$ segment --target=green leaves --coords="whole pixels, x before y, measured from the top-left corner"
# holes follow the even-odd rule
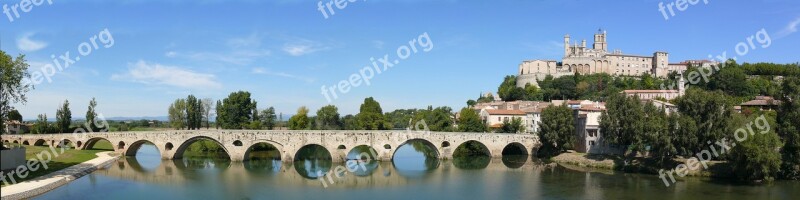
[[[464,132],[484,132],[488,129],[485,124],[481,119],[477,111],[466,107],[461,109],[460,114],[458,121],[458,127],[459,131]]]
[[[289,119],[288,123],[289,129],[294,130],[306,130],[310,128],[310,121],[308,115],[308,110],[305,106],[301,106],[297,111],[297,114],[296,114]]]
[[[362,130],[387,130],[391,128],[391,124],[389,122],[383,114],[380,104],[371,97],[365,99],[363,104],[360,107],[360,113],[355,116],[357,126]]]
[[[231,94],[221,102],[218,101],[216,111],[217,109],[217,122],[220,127],[224,129],[241,129],[249,125],[253,118],[255,109],[256,111],[256,102],[251,99],[251,94],[245,91],[231,92]]]
[[[565,106],[554,106],[552,105],[542,110],[540,126],[541,130],[537,133],[542,144],[538,154],[544,157],[551,157],[572,148],[576,140],[575,131],[575,121],[572,109]]]

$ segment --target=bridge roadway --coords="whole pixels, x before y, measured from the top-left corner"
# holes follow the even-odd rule
[[[412,141],[420,141],[436,150],[437,159],[451,159],[454,151],[457,147],[469,141],[475,141],[485,146],[493,158],[500,158],[504,149],[513,148],[531,155],[541,146],[536,135],[526,134],[478,133],[443,132],[434,132],[403,130],[388,130],[384,131],[362,130],[337,130],[333,131],[283,130],[268,131],[260,130],[172,130],[166,131],[132,132],[113,132],[49,134],[1,135],[2,141],[27,145],[57,145],[62,142],[72,144],[78,149],[89,149],[98,141],[107,140],[113,145],[115,151],[126,156],[134,156],[142,144],[151,143],[157,147],[163,160],[181,159],[186,149],[193,143],[202,139],[207,139],[218,143],[225,151],[233,161],[246,161],[249,157],[249,151],[252,146],[261,143],[269,144],[277,148],[281,155],[281,160],[285,162],[292,162],[297,152],[303,147],[311,145],[318,145],[324,147],[330,152],[334,162],[343,162],[351,149],[364,145],[371,147],[376,150],[378,161],[391,161],[398,147]]]

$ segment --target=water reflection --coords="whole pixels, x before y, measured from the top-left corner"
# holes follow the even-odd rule
[[[393,167],[399,169],[398,171],[409,177],[419,177],[439,167],[441,161],[437,158],[439,155],[434,145],[426,141],[422,140],[412,140],[398,147],[392,160]]]
[[[321,176],[323,176],[329,172],[333,164],[331,155],[329,151],[325,148],[319,145],[307,145],[303,147],[295,154],[295,158],[293,164],[296,171],[303,177],[309,179],[316,179]]]

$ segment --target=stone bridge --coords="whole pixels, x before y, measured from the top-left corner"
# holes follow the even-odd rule
[[[376,131],[362,130],[316,131],[299,131],[289,130],[267,131],[251,130],[174,130],[172,131],[126,132],[102,132],[96,133],[54,134],[0,135],[1,139],[6,142],[28,145],[43,145],[56,146],[62,143],[72,144],[76,149],[89,149],[100,140],[107,140],[112,144],[115,151],[126,156],[134,156],[142,144],[151,143],[155,145],[161,154],[162,160],[181,159],[189,145],[201,139],[211,140],[219,144],[233,161],[246,161],[249,157],[250,147],[260,143],[270,144],[279,150],[282,162],[292,162],[296,154],[301,148],[312,145],[317,145],[323,147],[329,151],[334,162],[342,162],[353,148],[364,145],[370,147],[376,151],[378,161],[391,161],[398,147],[412,141],[419,141],[436,150],[437,159],[450,159],[457,147],[469,141],[475,141],[486,147],[492,157],[501,157],[504,150],[511,149],[531,155],[539,148],[540,144],[537,135],[523,134],[474,133],[444,132],[409,131],[401,130]]]

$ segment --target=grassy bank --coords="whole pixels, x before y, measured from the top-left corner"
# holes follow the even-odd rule
[[[112,146],[108,141],[102,140],[95,144],[94,148],[90,150],[65,149],[62,154],[60,148],[54,147],[55,151],[59,153],[57,157],[54,153],[50,162],[46,163],[47,167],[46,170],[42,165],[35,171],[31,171],[24,179],[14,175],[14,178],[17,183],[36,178],[80,163],[96,158],[96,153],[113,150]],[[52,151],[49,146],[24,146],[26,150],[25,156],[27,160],[38,159],[37,154],[46,151],[52,153]],[[46,155],[43,154],[43,159],[47,159]],[[6,183],[0,183],[3,187]],[[10,182],[9,178],[6,179]]]
[[[604,169],[633,173],[658,174],[660,170],[674,170],[680,164],[682,164],[687,160],[683,159],[676,159],[669,163],[662,165],[658,164],[654,159],[648,158],[638,157],[628,160],[622,156],[602,155],[592,155],[583,153],[567,152],[551,158],[551,161],[562,164],[572,165],[589,168]],[[707,163],[709,168],[705,170],[702,166],[697,170],[690,170],[687,176],[726,178],[732,177],[730,166],[726,162],[720,161],[711,161]]]

